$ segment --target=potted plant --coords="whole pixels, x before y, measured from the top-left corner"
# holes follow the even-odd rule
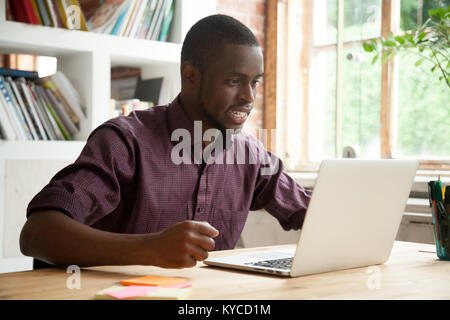
[[[418,56],[418,60],[414,63],[417,67],[425,61],[429,61],[432,65],[430,72],[439,72],[439,80],[444,81],[450,89],[450,54],[449,50],[450,46],[450,6],[446,9],[440,8],[428,11],[430,18],[421,26],[415,29],[407,31],[402,35],[394,36],[391,32],[386,40],[382,37],[363,43],[363,49],[367,52],[374,53],[375,55],[372,60],[373,65],[381,55],[381,62],[385,63],[388,59],[392,59],[398,52],[403,51],[414,53]]]

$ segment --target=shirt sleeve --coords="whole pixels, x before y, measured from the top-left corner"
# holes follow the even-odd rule
[[[51,180],[30,202],[27,209],[27,218],[34,212],[38,210],[57,210],[62,212],[75,220],[88,225],[92,225],[97,221],[115,210],[120,202],[121,185],[127,184],[133,179],[135,164],[135,149],[131,135],[114,123],[107,122],[93,131],[89,137],[86,144],[77,160],[57,173]]]
[[[257,210],[264,209],[277,219],[284,230],[297,230],[301,228],[306,214],[307,208],[311,199],[312,191],[307,190],[300,185],[286,173],[283,171],[284,167],[282,161],[270,152],[266,150],[267,156],[267,165],[262,165],[259,169],[258,177],[256,183],[255,190],[250,210]]]

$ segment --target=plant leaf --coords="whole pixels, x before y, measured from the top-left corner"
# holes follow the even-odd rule
[[[403,36],[397,36],[396,35],[395,40],[402,45],[405,43],[405,40]]]
[[[418,41],[421,41],[426,35],[426,33],[425,32],[421,32],[418,36]]]
[[[374,64],[375,64],[375,63],[377,60],[379,56],[379,54],[376,54],[372,60],[371,63]]]
[[[385,42],[384,45],[385,46],[390,47],[394,47],[396,46],[396,42],[394,41],[389,40]]]
[[[371,46],[373,45],[367,42],[364,42],[363,45],[363,49],[367,52],[373,52],[374,50],[373,46]]]
[[[420,59],[415,62],[415,67],[417,67],[421,65],[425,60],[424,58]]]

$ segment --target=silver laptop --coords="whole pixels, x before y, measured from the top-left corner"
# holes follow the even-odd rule
[[[293,277],[380,264],[388,261],[418,166],[418,160],[367,160],[339,159],[337,160],[324,160],[321,164],[297,246],[291,250],[258,252],[238,254],[203,260],[207,265],[255,271]]]

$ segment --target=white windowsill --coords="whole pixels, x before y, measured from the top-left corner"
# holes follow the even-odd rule
[[[412,197],[408,199],[407,204],[405,210],[405,214],[414,215],[423,215],[431,218],[431,210],[429,206],[429,202],[427,198],[412,198]],[[427,193],[428,191],[427,182],[433,180],[438,180],[438,173],[432,171],[428,172],[421,171],[415,178],[412,189],[413,192]],[[306,188],[313,188],[315,181],[317,177],[317,172],[292,172],[286,171],[295,181],[301,185]],[[441,181],[445,184],[450,184],[450,176],[444,176],[446,177],[441,177]]]

